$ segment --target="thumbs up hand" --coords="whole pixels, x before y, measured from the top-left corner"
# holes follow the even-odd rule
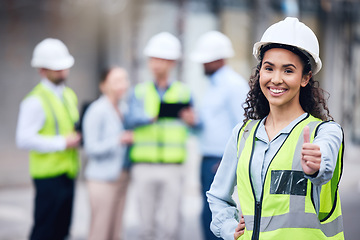
[[[303,129],[304,142],[302,148],[301,155],[302,153],[301,163],[304,173],[308,175],[312,175],[316,173],[320,169],[321,157],[321,153],[320,148],[318,145],[310,143],[310,130],[308,126],[305,126],[304,131]]]

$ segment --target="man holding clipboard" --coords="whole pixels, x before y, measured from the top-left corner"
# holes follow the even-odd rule
[[[195,125],[195,116],[191,106],[191,96],[190,91],[183,83],[171,79],[170,74],[181,54],[180,43],[176,37],[166,31],[151,37],[143,53],[148,57],[148,65],[154,80],[138,84],[134,89],[130,103],[130,114],[131,124],[134,128],[134,143],[130,151],[130,159],[134,164],[132,168],[132,179],[136,193],[141,222],[139,239],[177,239],[180,215],[180,202],[182,190],[182,165],[186,158],[186,146],[188,127]]]

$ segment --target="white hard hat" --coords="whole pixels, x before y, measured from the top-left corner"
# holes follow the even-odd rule
[[[321,60],[319,56],[319,44],[316,36],[312,30],[307,26],[296,18],[292,17],[288,17],[283,20],[270,26],[264,33],[260,41],[254,44],[253,50],[253,54],[257,60],[261,61],[261,48],[267,45],[274,43],[278,44],[282,44],[295,47],[307,56],[310,60],[312,71],[314,75],[319,72],[322,66]]]
[[[33,56],[31,62],[31,66],[37,68],[44,68],[56,71],[61,70],[67,69],[73,66],[74,62],[74,58],[70,55],[68,50],[64,43],[58,39],[48,38],[44,39],[44,40],[37,44],[33,52]]]
[[[230,39],[226,36],[220,32],[216,31],[209,31],[201,36],[197,42],[194,52],[190,56],[191,60],[201,63],[207,63],[215,61],[221,59],[226,59],[234,56],[234,51]]]
[[[158,34],[157,34],[150,39],[147,44],[144,50],[144,54],[149,57],[153,57],[158,58],[170,60],[176,60],[180,58],[181,56],[181,45],[179,39],[177,38],[173,35],[167,32],[162,32]]]

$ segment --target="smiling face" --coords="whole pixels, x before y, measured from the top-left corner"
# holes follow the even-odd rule
[[[302,109],[299,101],[300,88],[306,86],[312,74],[303,75],[303,64],[299,56],[288,50],[280,48],[273,48],[265,52],[262,62],[262,65],[260,71],[260,86],[263,93],[269,102],[270,108],[278,108],[288,110]]]

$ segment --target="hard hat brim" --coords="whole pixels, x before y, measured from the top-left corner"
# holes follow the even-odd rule
[[[227,59],[233,57],[234,55],[233,51],[232,53],[227,53],[222,56],[208,55],[200,53],[194,53],[190,55],[190,59],[191,61],[203,64],[212,62],[223,59]]]
[[[71,56],[69,56],[65,59],[63,59],[54,63],[54,62],[50,64],[46,62],[44,62],[40,59],[33,59],[31,62],[31,66],[35,68],[43,68],[56,71],[63,70],[71,68],[74,64],[74,58]]]
[[[202,55],[197,54],[193,54],[191,55],[190,56],[190,60],[194,62],[203,64],[208,63],[221,59],[222,58],[213,58],[215,57],[210,58]]]
[[[144,55],[148,57],[152,57],[157,58],[169,60],[176,60],[180,59],[181,56],[180,53],[169,54],[171,53],[164,51],[151,51],[151,49],[145,49],[144,51]]]
[[[312,66],[312,74],[314,75],[318,73],[321,69],[322,68],[322,64],[321,60],[317,55],[306,50],[298,46],[292,45],[289,45],[294,47],[295,47],[304,53],[309,57],[310,57],[310,61]],[[254,56],[256,60],[261,61],[261,55],[260,57],[261,52],[261,48],[267,45],[274,43],[288,45],[290,44],[285,43],[275,42],[256,42],[253,47],[253,56]]]

